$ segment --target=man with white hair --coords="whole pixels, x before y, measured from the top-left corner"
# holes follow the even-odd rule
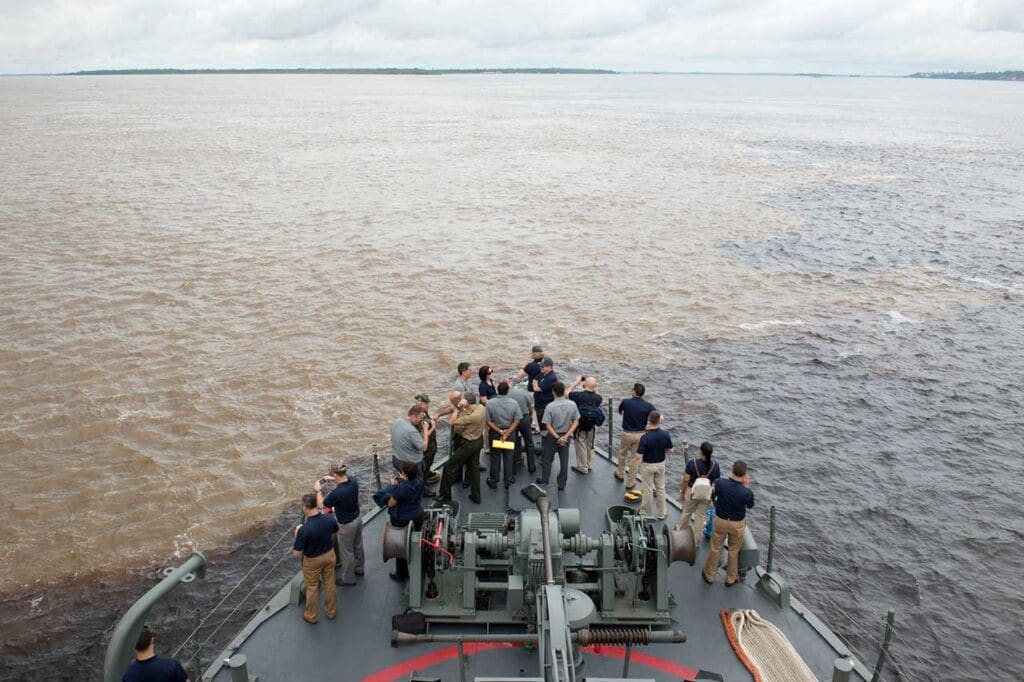
[[[595,438],[598,422],[604,416],[601,412],[602,397],[596,390],[598,381],[593,377],[578,376],[568,390],[567,397],[577,405],[580,413],[580,422],[574,436],[576,459],[575,471],[582,474],[588,474],[592,466]],[[583,387],[581,391],[574,390],[582,383]]]

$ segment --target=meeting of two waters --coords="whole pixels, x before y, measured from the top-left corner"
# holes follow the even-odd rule
[[[52,630],[60,651],[94,654],[109,617],[88,619],[90,586],[124,581],[120,611],[141,591],[140,576],[195,549],[231,548],[262,532],[332,460],[343,458],[365,472],[372,443],[386,444],[388,424],[423,390],[440,399],[459,360],[512,371],[541,342],[564,372],[598,376],[600,393],[617,400],[642,380],[676,440],[712,440],[722,461],[748,460],[759,499],[750,524],[764,542],[769,505],[779,508],[779,563],[802,597],[872,663],[887,608],[898,611],[894,658],[908,679],[1020,679],[1024,521],[1021,514],[1024,378],[1024,91],[1018,83],[636,75],[542,76],[507,75],[427,76],[211,75],[0,79],[0,301],[0,595],[10,676],[27,677],[33,660],[59,665],[38,643],[39,628],[61,617],[87,626]]]

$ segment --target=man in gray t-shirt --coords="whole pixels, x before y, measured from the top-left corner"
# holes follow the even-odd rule
[[[576,403],[565,399],[565,386],[560,380],[551,385],[554,399],[546,408],[542,420],[544,430],[541,477],[537,479],[537,483],[548,484],[555,453],[559,454],[560,468],[557,481],[559,490],[563,490],[567,484],[569,441],[579,425],[580,414]]]
[[[519,450],[515,435],[523,415],[518,403],[508,395],[510,385],[503,379],[497,386],[498,395],[488,400],[486,406],[487,424],[489,428],[490,464],[487,484],[495,489],[503,466],[504,466],[504,487],[509,488],[514,482],[514,471],[515,463],[518,459]],[[495,448],[493,444],[496,440],[512,444],[512,449]]]
[[[453,383],[452,390],[458,391],[464,394],[471,391],[476,392],[478,386],[474,385],[471,380],[472,370],[470,363],[465,362],[461,362],[457,367],[458,376]]]
[[[534,394],[521,386],[517,386],[509,390],[509,396],[516,401],[519,406],[523,416],[517,429],[517,456],[517,466],[520,461],[521,453],[525,452],[528,466],[528,472],[532,474],[536,471],[536,456],[534,439],[532,431],[532,425],[534,421]]]
[[[410,462],[416,464],[422,464],[423,454],[429,445],[429,437],[433,429],[432,426],[424,423],[424,410],[417,404],[409,409],[407,417],[397,419],[391,426],[391,437],[392,462],[396,470],[400,470],[402,463]]]

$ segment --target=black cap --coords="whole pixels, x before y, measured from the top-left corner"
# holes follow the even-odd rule
[[[430,400],[427,394],[423,393],[420,393],[413,397],[417,402],[430,403]]]
[[[544,366],[553,366],[554,364],[553,360],[549,357],[546,357],[542,360],[541,365]]]
[[[532,352],[535,353],[542,353],[543,351],[542,347],[539,345],[534,345],[532,348]]]

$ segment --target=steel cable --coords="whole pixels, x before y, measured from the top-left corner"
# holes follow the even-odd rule
[[[225,602],[242,584],[252,573],[276,548],[289,534],[293,533],[293,528],[289,527],[282,537],[278,539],[264,555],[258,560],[253,565],[209,613],[186,637],[174,651],[170,657],[175,658],[185,646],[190,641]]]

